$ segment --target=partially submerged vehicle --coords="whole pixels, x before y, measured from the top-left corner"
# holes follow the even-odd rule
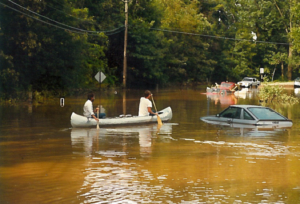
[[[220,113],[215,115],[207,116],[199,118],[205,122],[213,124],[232,124],[239,125],[244,124],[242,125],[259,126],[277,128],[283,128],[292,126],[292,120],[290,120],[284,116],[275,111],[270,108],[261,106],[253,105],[232,105]]]
[[[208,86],[206,90],[207,94],[230,94],[234,93],[236,86],[237,85],[233,82],[222,82],[219,86],[216,82],[216,86],[215,87],[211,87],[210,89]]]

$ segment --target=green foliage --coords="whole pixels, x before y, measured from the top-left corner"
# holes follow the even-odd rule
[[[180,0],[129,1],[128,17],[129,15],[127,58],[127,82],[129,87],[153,86],[157,84],[164,85],[176,83],[180,84],[206,82],[237,81],[246,76],[259,76],[259,68],[264,66],[268,79],[281,80],[289,79],[292,71],[295,75],[299,70],[300,60],[300,32],[299,27],[300,17],[298,0],[285,1],[263,0],[241,0],[237,1],[229,0],[194,1]],[[24,15],[0,4],[0,97],[7,99],[14,97],[30,89],[34,92],[42,93],[48,91],[56,95],[81,89],[99,87],[99,83],[93,77],[99,71],[104,72],[107,78],[104,82],[106,86],[118,86],[122,83],[124,51],[124,2],[107,0],[96,1],[90,0],[51,0],[47,1],[31,0],[16,0],[21,7],[9,1],[2,2],[24,13]],[[268,42],[292,43],[293,45],[269,43],[261,43]],[[61,29],[56,26],[61,26],[66,29]],[[46,21],[41,22],[33,18]]]
[[[299,102],[298,98],[290,95],[288,95],[285,93],[283,93],[284,90],[282,86],[274,85],[276,86],[270,85],[267,83],[263,85],[263,86],[260,90],[258,95],[260,99],[261,102],[265,104],[271,103],[274,104],[278,103],[279,104],[294,104],[299,103]]]

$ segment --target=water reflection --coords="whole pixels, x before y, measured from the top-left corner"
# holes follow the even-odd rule
[[[84,201],[84,203],[92,203],[96,202],[105,203],[130,203],[151,202],[150,195],[154,196],[154,191],[159,190],[148,185],[154,179],[154,175],[148,170],[136,163],[137,157],[132,155],[128,155],[129,149],[135,147],[130,147],[134,140],[138,139],[139,143],[139,152],[140,158],[150,158],[152,153],[153,143],[153,139],[162,142],[169,140],[175,140],[171,137],[172,131],[172,126],[178,124],[165,123],[159,128],[157,124],[149,125],[112,128],[99,128],[101,130],[77,128],[72,129],[71,134],[72,145],[76,150],[80,145],[86,155],[90,155],[94,148],[94,152],[90,158],[88,168],[84,170],[86,175],[82,187],[78,192]],[[121,149],[113,145],[113,149],[106,147],[105,149],[96,147],[106,138],[114,138],[121,141]],[[114,140],[114,144],[119,143]],[[129,151],[134,153],[134,150]],[[96,141],[98,137],[100,140]]]
[[[237,103],[237,99],[234,94],[207,94],[207,96],[208,100],[213,101],[215,105],[220,104],[222,108],[223,107],[226,107],[230,105],[233,105]]]
[[[252,89],[246,88],[241,88],[243,89],[234,92],[234,95],[238,98],[247,99],[245,98],[251,99],[256,97],[258,93],[259,90],[256,88],[250,88]]]
[[[100,128],[99,130],[95,128],[90,129],[88,128],[73,128],[71,131],[71,135],[72,147],[76,149],[77,148],[82,147],[85,155],[92,155],[92,149],[93,143],[97,143],[99,138],[111,137],[126,138],[138,138],[139,142],[140,150],[140,155],[145,156],[150,155],[152,151],[152,139],[159,137],[160,141],[165,140],[174,139],[171,137],[172,131],[172,126],[178,124],[172,123],[164,123],[161,127],[156,124],[145,125],[133,126],[122,127],[110,128]]]

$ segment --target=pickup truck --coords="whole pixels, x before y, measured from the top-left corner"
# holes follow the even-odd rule
[[[260,84],[260,80],[259,82],[256,78],[250,77],[246,77],[241,81],[236,84],[241,87],[250,88],[254,86],[258,87]]]

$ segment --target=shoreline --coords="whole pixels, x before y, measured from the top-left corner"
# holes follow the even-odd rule
[[[275,85],[281,86],[285,88],[294,88],[294,82],[261,82],[261,85],[259,86],[264,86],[266,84],[273,86],[277,86]]]

